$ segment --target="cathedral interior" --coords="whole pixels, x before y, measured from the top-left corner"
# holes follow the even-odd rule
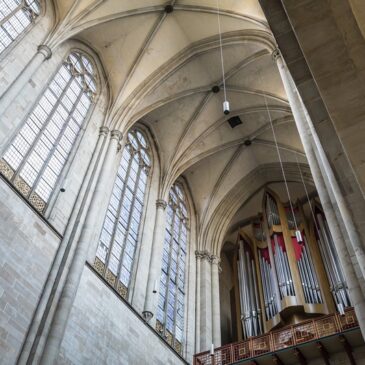
[[[11,364],[206,365],[362,365],[365,360],[365,0],[0,0],[0,364]]]

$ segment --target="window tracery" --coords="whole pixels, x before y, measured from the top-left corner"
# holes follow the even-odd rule
[[[171,189],[169,195],[169,200],[167,208],[167,220],[164,243],[163,257],[161,273],[158,305],[157,314],[157,331],[166,338],[167,342],[175,348],[180,354],[182,350],[184,321],[185,287],[185,276],[188,236],[188,214],[185,195],[183,189],[180,184],[175,184]]]
[[[0,53],[4,51],[12,42],[30,26],[39,15],[41,10],[40,0],[2,0],[0,3]]]
[[[151,157],[150,148],[147,140],[140,130],[136,129],[128,132],[127,143],[124,149],[108,208],[101,233],[94,266],[99,273],[103,276],[109,284],[113,286],[122,297],[127,298],[138,242],[148,177],[151,166]]]
[[[43,213],[45,209],[62,170],[66,162],[95,97],[97,88],[94,67],[88,58],[82,53],[73,51],[65,60],[31,112],[27,117],[22,127],[8,147],[0,161],[0,171],[15,187],[39,212]]]

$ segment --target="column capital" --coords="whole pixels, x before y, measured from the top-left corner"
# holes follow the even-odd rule
[[[272,57],[275,62],[277,61],[277,59],[281,58],[281,53],[279,48],[275,48],[277,49],[274,49],[272,53]]]
[[[100,127],[99,131],[99,135],[107,136],[106,135],[108,134],[109,130],[109,128],[105,126],[101,126],[103,127]]]
[[[211,264],[212,260],[212,257],[208,251],[204,250],[205,251],[200,251],[196,250],[195,253],[195,254],[198,260],[199,259],[203,260],[204,259],[210,262]]]
[[[111,139],[115,139],[119,142],[122,138],[123,137],[122,133],[118,130],[112,130],[111,133]]]
[[[156,205],[157,209],[161,209],[165,210],[167,206],[167,202],[165,200],[161,199],[157,199],[156,201]]]
[[[219,256],[215,255],[211,255],[211,258],[212,264],[215,264],[219,266],[221,261],[221,258]]]
[[[50,59],[52,55],[52,51],[49,46],[42,44],[37,47],[37,52],[42,54],[46,60]]]

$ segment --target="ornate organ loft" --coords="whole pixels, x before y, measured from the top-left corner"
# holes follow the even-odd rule
[[[240,298],[240,313],[236,313],[242,322],[243,338],[259,335],[281,326],[297,323],[316,315],[331,313],[337,310],[341,313],[351,305],[347,292],[347,288],[324,215],[319,205],[315,204],[315,222],[312,218],[307,224],[302,205],[298,200],[294,207],[295,221],[289,207],[281,202],[273,192],[267,191],[264,197],[263,206],[263,213],[251,222],[251,236],[240,230],[237,237],[237,252],[235,256],[238,268],[237,273]],[[301,237],[296,236],[296,224],[301,233]]]
[[[223,324],[227,305],[221,308],[222,324],[222,347],[195,356],[195,364],[220,364],[225,365],[267,354],[275,356],[275,351],[293,347],[297,353],[302,354],[296,347],[303,343],[316,341],[321,345],[321,338],[339,335],[344,331],[356,329],[358,325],[349,297],[348,289],[338,255],[323,210],[316,198],[308,199],[299,199],[294,203],[283,202],[275,192],[266,188],[263,195],[260,213],[246,220],[245,224],[234,230],[235,242],[226,252],[231,271],[230,316],[231,337],[223,334],[228,331]],[[224,277],[220,281],[221,287],[228,286]],[[223,265],[222,274],[227,276],[227,265]],[[264,360],[255,360],[257,364],[267,364]]]

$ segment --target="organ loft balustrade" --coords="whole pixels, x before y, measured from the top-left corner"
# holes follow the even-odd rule
[[[344,347],[348,352],[348,356],[351,357],[351,345],[357,345],[362,341],[356,316],[353,308],[347,308],[343,315],[336,313],[322,316],[318,318],[302,322],[298,324],[289,326],[258,336],[251,337],[243,341],[227,345],[214,349],[214,353],[207,351],[194,355],[194,365],[223,365],[247,363],[258,364],[272,364],[274,358],[282,364],[293,364],[293,356],[301,356],[307,364],[305,357],[315,357],[323,356],[325,364],[330,356],[330,349],[334,349],[345,343]],[[353,365],[357,362],[351,362]]]

